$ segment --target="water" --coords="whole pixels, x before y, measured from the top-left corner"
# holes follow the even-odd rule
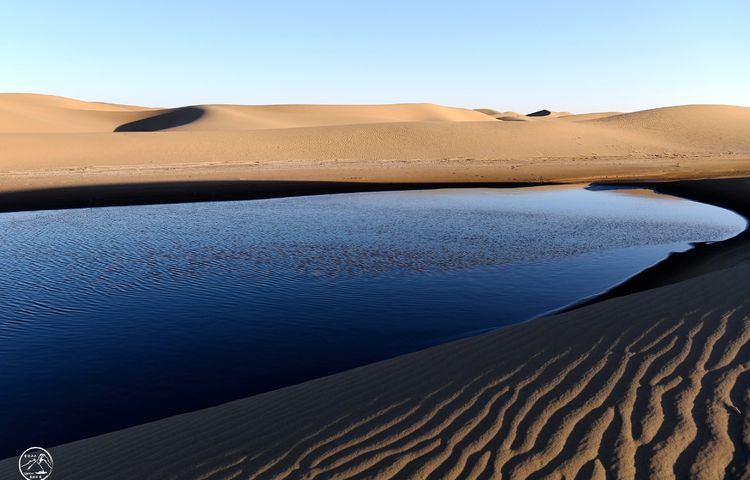
[[[726,239],[741,231],[746,223],[737,215],[715,207],[652,194],[576,189],[537,188],[500,190],[468,189],[351,194],[235,202],[144,206],[0,214],[0,417],[0,458],[15,455],[31,445],[50,446],[259,393],[530,318],[605,290],[673,252],[689,249],[689,242]]]

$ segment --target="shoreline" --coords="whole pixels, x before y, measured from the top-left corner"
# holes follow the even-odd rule
[[[388,179],[384,181],[349,181],[328,179],[318,180],[269,180],[191,179],[167,181],[135,181],[134,177],[127,182],[118,183],[106,182],[75,182],[68,184],[43,186],[54,182],[45,177],[29,184],[14,184],[10,187],[0,184],[0,214],[8,212],[157,204],[252,200],[285,197],[365,192],[451,188],[508,188],[584,184],[608,186],[627,186],[635,188],[649,188],[655,191],[705,203],[720,202],[715,205],[729,209],[744,208],[741,203],[728,197],[683,188],[687,182],[694,186],[698,182],[741,180],[750,178],[750,170],[745,174],[726,176],[701,176],[697,178],[663,178],[657,175],[619,178],[615,179],[606,177],[566,178],[536,181],[508,180],[501,175],[497,181],[456,181],[444,178],[437,181],[420,180],[410,181]],[[750,208],[746,208],[740,215],[746,218],[750,217]]]
[[[726,209],[735,213],[745,219],[745,229],[733,237],[719,241],[694,243],[690,249],[683,252],[675,252],[664,259],[603,292],[552,312],[551,314],[562,313],[610,299],[675,283],[727,267],[738,260],[742,261],[750,259],[750,253],[743,255],[742,250],[750,251],[750,204],[740,195],[732,194],[745,188],[750,192],[750,177],[735,178],[654,182],[608,182],[594,183],[590,186],[637,188],[647,188],[661,194],[669,195]]]
[[[450,188],[517,188],[554,185],[559,183],[527,182],[372,182],[298,181],[195,181],[173,182],[133,183],[60,187],[14,191],[0,191],[0,213],[26,211],[159,204],[254,200],[287,197],[349,193]]]

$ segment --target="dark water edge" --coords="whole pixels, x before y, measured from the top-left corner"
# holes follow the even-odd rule
[[[495,188],[502,189],[560,185],[554,182],[357,182],[331,181],[221,180],[128,183],[116,184],[69,186],[42,188],[18,191],[0,192],[0,212],[10,212],[105,207],[251,200],[348,193],[424,190],[454,188]]]
[[[727,209],[743,217],[746,222],[745,229],[735,236],[724,240],[712,242],[694,242],[691,249],[683,252],[674,252],[665,259],[601,293],[581,300],[559,309],[553,310],[550,314],[566,312],[611,299],[672,284],[732,266],[739,261],[750,259],[750,202],[746,201],[750,193],[750,178],[735,178],[658,182],[630,182],[592,183],[588,188],[596,190],[612,190],[636,188],[648,188],[655,192]]]
[[[701,244],[694,248],[682,253],[675,254],[663,261],[658,263],[657,266],[665,262],[669,262],[671,258],[677,257],[680,255],[688,255],[696,250],[705,247],[702,251],[716,251],[718,246],[727,244],[725,242],[730,242],[746,234],[747,230],[739,235],[730,239],[717,242]],[[467,336],[474,335],[497,327],[496,325],[495,327],[491,327],[464,332],[460,334],[452,336],[445,337],[440,339],[440,343],[456,338],[461,338]],[[641,274],[637,274],[632,278],[620,285],[624,285],[632,282],[632,279],[637,277]],[[397,349],[392,352],[395,356],[395,354],[404,353],[404,351],[400,351]],[[434,344],[432,343],[426,343],[419,348],[422,348]],[[378,360],[383,358],[374,358],[365,361],[368,362]],[[16,453],[12,451],[8,451],[7,454],[9,455],[13,455]],[[302,380],[307,379],[303,374]],[[684,258],[680,261],[684,264]],[[338,370],[334,369],[331,373]],[[650,268],[645,271],[652,270]],[[0,454],[0,458],[4,455]],[[670,262],[674,264],[674,261]],[[603,295],[607,295],[606,293]]]

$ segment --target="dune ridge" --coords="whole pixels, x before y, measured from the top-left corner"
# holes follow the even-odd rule
[[[142,107],[96,102],[87,102],[68,98],[49,95],[0,93],[0,133],[68,133],[102,131],[111,131],[119,124],[150,114],[154,109]]]
[[[160,109],[94,102],[87,102],[56,96],[28,94],[0,94],[0,133],[100,133],[118,131],[149,131],[172,130],[203,131],[252,130],[382,123],[419,122],[493,122],[492,118],[473,110],[429,104],[339,105],[195,105],[176,108]],[[170,118],[186,112],[201,112],[187,121],[174,121]],[[139,129],[139,124],[145,124],[143,129]]]

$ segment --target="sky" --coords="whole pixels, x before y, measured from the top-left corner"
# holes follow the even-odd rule
[[[428,1],[317,1],[133,0],[127,2],[0,0],[0,92],[48,93],[81,99],[153,106],[172,106],[211,103],[264,104],[293,103],[386,103],[427,102],[471,108],[487,107],[526,113],[543,108],[576,112],[623,111],[690,103],[720,103],[750,106],[750,0],[564,1],[560,0]]]

